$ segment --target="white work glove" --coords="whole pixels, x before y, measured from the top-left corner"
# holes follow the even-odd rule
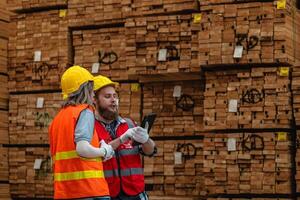
[[[120,139],[121,144],[122,144],[128,140],[128,139],[132,138],[132,134],[135,132],[136,126],[135,128],[131,128],[129,129],[123,134],[119,137]]]
[[[140,127],[138,126],[132,134],[132,137],[135,141],[140,143],[143,144],[147,142],[149,138],[148,131],[148,121],[145,126],[145,128]]]
[[[103,140],[100,141],[101,145],[100,150],[104,152],[104,160],[102,161],[106,161],[112,158],[114,154],[114,150],[111,145],[109,145]]]

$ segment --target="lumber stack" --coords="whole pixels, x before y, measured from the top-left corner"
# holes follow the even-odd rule
[[[12,22],[16,25],[16,34],[10,38],[9,53],[9,91],[31,91],[36,90],[59,89],[60,76],[65,69],[68,63],[67,26],[67,20],[61,14],[59,10],[51,10],[42,12],[30,13],[16,15],[12,18]]]
[[[151,130],[151,136],[173,136],[196,135],[200,133],[203,129],[203,84],[199,81],[189,82],[191,81],[177,81],[179,82],[153,83],[145,84],[143,90],[143,113],[145,114],[155,112],[153,113],[157,113],[157,117],[153,127]],[[181,87],[180,97],[173,97],[175,85]],[[185,110],[179,106],[185,106]]]
[[[145,181],[149,188],[148,193],[150,197],[155,196],[172,196],[172,195],[183,198],[186,197],[199,197],[205,195],[205,189],[203,186],[204,182],[202,170],[203,170],[203,159],[202,150],[203,140],[171,140],[167,141],[155,141],[158,149],[158,154],[153,157],[144,157],[144,167]]]
[[[42,0],[10,0],[6,3],[8,3],[9,10],[14,11],[20,11],[28,9],[35,9],[49,7],[65,5],[67,5],[67,1],[65,0],[46,0],[48,1]]]
[[[37,94],[15,95],[10,95],[9,126],[9,138],[11,144],[48,144],[48,127],[54,117],[58,112],[61,107],[62,101],[62,97],[61,93],[41,93]]]
[[[8,74],[7,76],[8,63],[7,59],[8,53],[8,40],[9,36],[11,33],[10,28],[11,30],[11,27],[9,23],[10,19],[10,13],[5,9],[4,9],[6,6],[6,2],[2,1],[0,1],[0,6],[4,8],[0,10],[0,82],[1,86],[0,93],[0,146],[2,144],[7,144],[8,142],[8,111],[7,113],[8,107],[8,100],[9,96],[8,91]]]
[[[72,26],[77,26],[92,25],[104,23],[106,24],[123,21],[122,3],[126,1],[118,0],[96,1],[94,0],[86,2],[87,1],[68,0],[68,11],[69,25]]]
[[[232,70],[213,72],[206,72],[205,75],[206,82],[204,105],[204,125],[205,129],[229,129],[252,128],[289,128],[291,125],[292,116],[291,97],[291,92],[289,87],[290,81],[288,75],[288,68],[282,68],[271,67],[267,68],[259,68]]]
[[[134,121],[139,122],[141,117],[141,88],[140,84],[136,83],[121,83],[118,88],[119,100],[119,109],[120,115],[125,117],[129,117],[134,120]]]
[[[49,152],[49,148],[43,147],[19,147],[15,148],[9,148],[9,180],[11,192],[11,196],[14,198],[51,198],[53,194],[53,185],[52,165],[50,156]],[[36,164],[40,162],[40,165]]]
[[[155,74],[181,72],[197,72],[201,70],[198,61],[198,38],[197,29],[199,29],[198,24],[193,24],[193,18],[192,14],[187,14],[185,15],[174,15],[154,16],[130,18],[126,19],[125,28],[126,26],[126,65],[129,74]]]
[[[11,33],[10,18],[11,13],[7,11],[6,6],[7,8],[6,1],[0,1],[0,8],[1,6],[0,13],[0,82],[1,86],[0,93],[0,200],[10,200],[10,194],[9,189],[10,187],[8,183],[9,176],[8,155],[8,149],[2,146],[9,143],[8,132],[8,100],[9,96],[8,91],[8,77],[7,73],[8,67],[8,62],[7,58],[8,54],[8,39]]]
[[[297,187],[296,188],[297,192],[300,192],[300,155],[299,157],[300,153],[300,130],[298,129],[296,133],[296,154],[295,159],[296,169],[296,173],[295,177],[297,185],[296,185]]]
[[[101,28],[93,30],[85,30],[73,31],[74,62],[86,68],[90,71],[95,75],[99,74],[111,77],[115,80],[128,80],[128,75],[126,65],[126,41],[124,27],[114,27],[112,28]]]
[[[275,2],[251,2],[249,3],[226,4],[202,6],[200,11],[203,11],[201,20],[199,24],[201,28],[198,35],[199,41],[199,63],[202,65],[241,63],[249,64],[250,63],[284,63],[293,64],[295,61],[295,46],[299,44],[299,40],[295,40],[296,37],[294,29],[300,21],[293,18],[295,11],[290,9],[277,9]],[[242,47],[242,56],[237,54],[234,59],[234,53],[238,46]]]
[[[289,133],[264,132],[258,133],[247,133],[243,133],[221,134],[222,133],[205,135],[203,149],[204,160],[203,171],[205,179],[205,186],[209,194],[240,194],[244,193],[267,194],[291,194],[291,184],[290,180],[291,170],[291,162],[290,147],[291,143],[289,137]]]
[[[199,10],[198,6],[198,2],[193,0],[171,0],[173,1],[165,0],[158,0],[154,1],[140,0],[134,0],[132,1],[124,1],[122,2],[124,15],[126,17],[130,17],[146,15],[156,15],[175,12],[192,11],[197,11]]]

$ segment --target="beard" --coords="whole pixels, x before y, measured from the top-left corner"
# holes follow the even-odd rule
[[[99,113],[104,119],[109,121],[117,119],[118,115],[119,117],[118,109],[117,107],[116,111],[112,111],[107,108],[104,108],[99,105],[98,107],[98,111]]]

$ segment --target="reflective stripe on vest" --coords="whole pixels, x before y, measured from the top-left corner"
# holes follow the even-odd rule
[[[123,176],[138,175],[143,175],[143,169],[141,168],[131,168],[129,169],[122,169],[120,172],[122,177]],[[106,178],[116,176],[118,176],[118,171],[116,170],[106,170],[104,171],[105,175]]]
[[[135,149],[123,149],[119,151],[119,155],[121,156],[132,155],[139,155],[138,147],[133,148]]]
[[[78,158],[89,161],[101,161],[101,158],[84,158],[79,156],[76,151],[67,151],[65,152],[60,152],[56,153],[53,157],[53,161],[65,160],[69,159],[73,159]]]
[[[57,181],[64,181],[77,180],[82,179],[99,178],[104,178],[104,176],[103,171],[99,171],[91,170],[89,171],[82,171],[74,172],[58,173],[54,173],[54,180]]]

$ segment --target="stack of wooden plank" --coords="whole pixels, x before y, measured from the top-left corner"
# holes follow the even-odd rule
[[[13,198],[49,198],[53,197],[53,185],[52,164],[51,159],[49,153],[49,148],[43,147],[19,147],[15,148],[9,148],[9,181],[11,190],[11,194]]]
[[[300,155],[299,157],[300,153],[300,130],[298,129],[296,133],[296,155],[295,159],[296,167],[296,173],[295,177],[297,185],[295,186],[297,186],[296,190],[298,191],[296,192],[300,192]]]
[[[103,28],[91,30],[87,30],[73,31],[74,62],[86,68],[90,71],[95,75],[99,74],[111,77],[115,80],[124,80],[128,79],[128,75],[126,65],[126,43],[125,32],[124,27],[115,27],[113,28]]]
[[[194,24],[192,14],[188,14],[184,15],[176,15],[154,16],[130,18],[126,19],[126,65],[129,74],[155,74],[162,73],[185,72],[191,72],[200,71],[200,67],[198,61],[198,34],[199,24]]]
[[[265,194],[291,194],[291,184],[290,180],[291,176],[291,162],[290,147],[291,143],[289,137],[289,133],[279,132],[281,133],[271,132],[262,132],[260,133],[241,133],[223,134],[219,133],[206,135],[204,139],[203,151],[204,159],[204,168],[205,186],[209,194],[240,194],[244,193]]]
[[[145,114],[153,112],[157,113],[157,117],[151,133],[152,136],[172,136],[195,135],[199,134],[203,129],[203,87],[203,83],[199,81],[192,81],[194,82],[187,81],[179,82],[153,83],[145,84],[143,90],[143,113]],[[179,92],[173,92],[176,90],[176,86],[181,88]],[[177,93],[181,96],[175,97],[173,96],[174,93]]]
[[[48,144],[48,127],[51,122],[53,118],[61,107],[62,99],[62,95],[59,93],[41,93],[37,94],[11,95],[10,97],[9,122],[9,136],[11,144]]]
[[[1,86],[0,93],[0,199],[6,200],[10,200],[9,186],[8,181],[9,177],[8,176],[8,149],[2,145],[8,144],[9,140],[8,135],[8,100],[9,96],[8,91],[8,76],[7,74],[8,62],[7,58],[8,54],[8,39],[11,32],[11,27],[9,23],[10,21],[10,13],[6,10],[7,4],[6,6],[6,1],[0,0],[0,5],[1,9],[0,10],[0,82]]]
[[[240,63],[284,63],[293,64],[295,60],[295,49],[299,41],[296,37],[295,27],[300,23],[295,17],[294,10],[284,9],[277,9],[276,5],[272,2],[251,2],[249,3],[226,4],[203,6],[201,7],[202,15],[201,23],[199,25],[201,29],[198,36],[199,40],[199,64],[204,65]]]
[[[100,1],[92,0],[87,2],[85,1],[72,0],[68,0],[68,11],[69,25],[72,26],[77,26],[92,25],[104,23],[110,23],[123,21],[123,9],[122,5],[124,2],[128,2],[129,1],[116,0],[112,0]]]
[[[136,83],[121,83],[118,88],[119,100],[119,111],[121,116],[125,117],[129,117],[135,121],[140,123],[141,113],[141,88],[140,84]]]
[[[197,11],[199,10],[198,3],[197,1],[191,0],[178,0],[174,1],[166,0],[158,0],[154,1],[142,0],[134,0],[132,1],[124,1],[122,2],[124,15],[125,17],[129,17],[147,15],[155,15],[176,12],[193,11]]]
[[[1,86],[0,93],[0,146],[2,144],[7,144],[8,142],[8,100],[9,96],[8,91],[8,78],[7,71],[8,65],[7,61],[8,51],[8,39],[11,32],[10,30],[11,26],[9,25],[10,17],[10,13],[5,10],[7,9],[1,9],[0,12],[0,82]],[[7,6],[2,2],[0,2],[0,6],[4,8]]]
[[[34,9],[47,7],[56,6],[67,5],[67,1],[65,0],[28,0],[9,0],[11,1],[7,1],[9,9],[10,10],[14,11],[18,11],[28,9]]]
[[[53,89],[59,89],[60,76],[66,67],[68,62],[68,44],[67,35],[68,37],[67,20],[61,14],[59,10],[52,10],[43,12],[29,13],[16,15],[12,18],[12,22],[16,25],[16,34],[10,38],[9,53],[9,91],[27,91]]]
[[[290,128],[292,117],[291,92],[289,87],[290,81],[287,72],[289,68],[281,68],[271,67],[265,68],[258,68],[209,72],[205,72],[206,86],[204,96],[205,96],[204,105],[204,125],[205,129],[223,129],[258,128]]]
[[[145,181],[148,188],[148,193],[150,196],[169,196],[174,195],[182,198],[195,196],[199,197],[205,195],[204,181],[202,172],[203,168],[203,159],[202,150],[203,140],[167,140],[165,141],[155,141],[159,152],[156,156],[151,158],[147,157],[144,158],[144,167]]]

